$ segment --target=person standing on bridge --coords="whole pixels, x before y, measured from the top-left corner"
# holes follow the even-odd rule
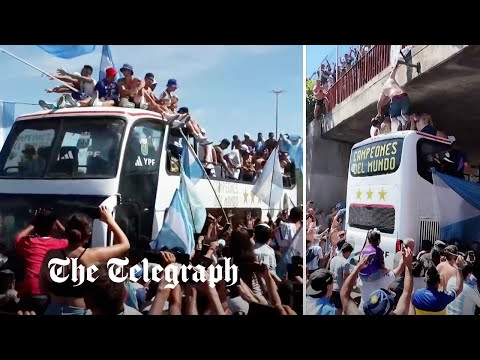
[[[372,126],[378,123],[382,117],[382,109],[390,100],[390,106],[389,111],[392,124],[391,123],[392,132],[402,129],[400,122],[405,129],[406,124],[409,119],[410,103],[408,95],[404,89],[399,85],[395,78],[398,67],[398,63],[394,68],[389,77],[383,85],[381,94],[377,104],[377,115],[372,121]]]

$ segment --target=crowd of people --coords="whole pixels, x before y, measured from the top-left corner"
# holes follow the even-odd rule
[[[154,92],[157,84],[154,74],[148,72],[143,79],[135,77],[133,67],[125,63],[120,70],[123,77],[117,80],[117,70],[112,67],[106,69],[104,78],[98,82],[92,77],[93,67],[85,64],[80,73],[71,73],[59,68],[55,78],[67,84],[45,90],[49,93],[60,93],[60,97],[51,104],[41,99],[38,104],[44,109],[49,110],[76,107],[110,107],[115,106],[127,108],[138,108],[157,112],[171,125],[174,130],[169,137],[168,150],[173,163],[171,167],[179,169],[178,161],[182,150],[181,134],[177,129],[182,128],[186,130],[186,135],[194,137],[199,143],[198,155],[209,177],[219,177],[253,182],[262,171],[267,159],[275,148],[279,145],[278,160],[285,175],[283,181],[292,186],[295,179],[295,165],[291,156],[292,144],[288,134],[280,134],[277,140],[274,133],[270,133],[266,141],[261,132],[255,140],[246,132],[243,141],[235,135],[231,141],[224,139],[217,145],[213,145],[212,141],[208,139],[205,129],[200,126],[198,122],[191,118],[188,107],[179,107],[179,99],[175,92],[178,87],[177,79],[168,79],[165,90],[158,96]],[[223,152],[231,146],[231,150],[227,155]]]
[[[392,270],[385,266],[380,233],[377,229],[370,229],[362,251],[354,252],[356,246],[347,242],[344,224],[345,216],[344,209],[334,209],[327,217],[323,211],[317,212],[310,201],[307,211],[307,249],[306,256],[307,268],[306,315],[478,315],[480,307],[480,295],[477,279],[480,275],[480,244],[476,242],[468,244],[448,244],[440,240],[434,242],[424,241],[419,252],[415,254],[416,245],[414,239],[403,239],[400,250],[395,254]]]
[[[199,315],[294,315],[303,313],[303,279],[302,254],[292,250],[292,245],[302,233],[303,210],[299,206],[280,213],[275,221],[268,214],[268,221],[262,222],[260,216],[254,216],[250,213],[242,214],[230,210],[226,219],[216,218],[209,214],[205,234],[196,234],[195,251],[191,254],[184,254],[177,248],[163,248],[155,252],[151,250],[148,238],[129,239],[122,230],[106,207],[99,207],[100,218],[113,234],[114,244],[107,247],[92,247],[92,219],[85,214],[77,213],[66,219],[60,218],[50,209],[37,209],[30,225],[14,236],[16,260],[0,255],[0,310],[1,314],[42,315],[172,315],[178,314]],[[197,266],[221,265],[228,257],[238,268],[238,282],[227,286],[224,278],[212,288],[208,282],[183,281],[180,277],[170,282],[160,273],[161,282],[143,280],[151,279],[156,263],[164,267],[171,264],[175,266],[192,264],[194,271]],[[68,259],[87,268],[96,264],[95,282],[86,281],[78,287],[71,275],[65,282],[59,283],[52,279],[48,264],[52,258],[64,260]],[[146,258],[149,262],[148,276],[143,278],[143,270],[136,273],[137,281],[114,282],[109,276],[107,264],[110,259],[127,257],[129,262],[122,271],[127,271]],[[69,274],[73,271],[71,265],[64,265],[63,274]],[[179,286],[171,287],[175,280],[179,281]]]

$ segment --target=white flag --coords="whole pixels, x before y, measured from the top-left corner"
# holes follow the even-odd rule
[[[265,165],[261,174],[257,180],[252,190],[253,194],[270,207],[281,201],[283,190],[283,176],[278,153],[278,146],[270,155]]]
[[[395,67],[400,57],[400,53],[402,46],[403,45],[391,45],[390,54],[390,65],[393,67]]]

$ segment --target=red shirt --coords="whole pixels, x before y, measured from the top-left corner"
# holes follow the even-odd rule
[[[39,286],[39,276],[42,263],[45,256],[49,250],[60,249],[64,248],[68,245],[68,241],[64,239],[59,239],[48,237],[30,237],[16,238],[16,250],[18,254],[24,258],[25,270],[24,280],[18,285],[19,297],[30,295],[36,295],[41,294]]]

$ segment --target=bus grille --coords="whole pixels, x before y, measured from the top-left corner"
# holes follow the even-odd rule
[[[420,240],[421,242],[425,241],[429,241],[433,243],[435,241],[440,239],[440,231],[439,222],[435,220],[429,219],[421,219],[420,222]]]

